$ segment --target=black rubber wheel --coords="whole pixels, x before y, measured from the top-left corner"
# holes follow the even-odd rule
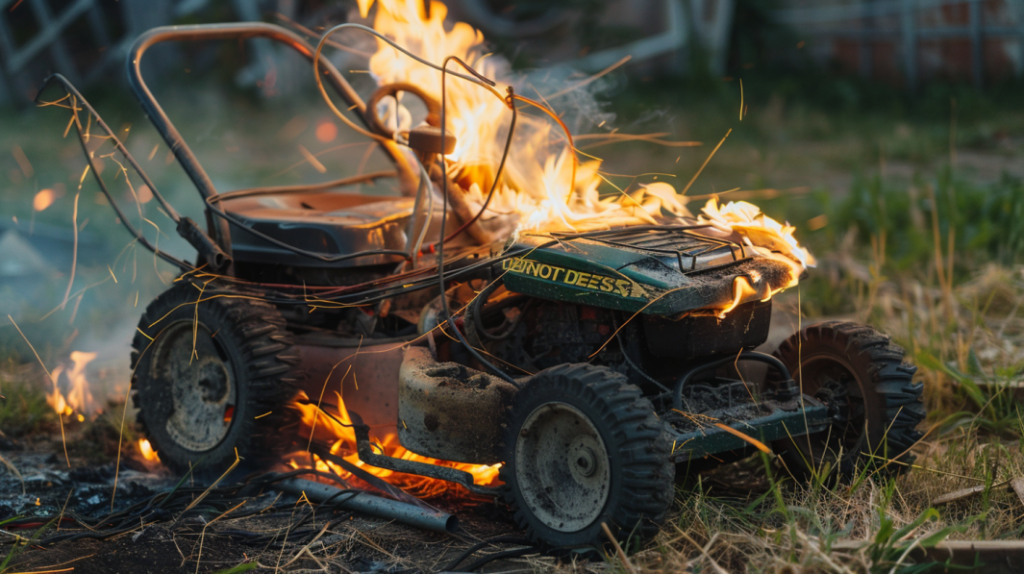
[[[775,354],[788,368],[804,394],[817,398],[827,405],[833,420],[830,428],[820,433],[780,441],[775,445],[793,472],[819,472],[827,467],[842,477],[849,477],[865,467],[881,468],[894,473],[904,471],[915,456],[908,451],[923,436],[916,428],[926,415],[922,399],[923,384],[912,382],[916,367],[903,361],[905,351],[886,335],[871,327],[855,323],[832,321],[811,326],[785,340]]]
[[[519,393],[510,409],[504,443],[504,463],[499,476],[505,484],[505,499],[513,509],[516,522],[538,543],[563,549],[602,548],[609,542],[601,526],[605,523],[617,539],[633,541],[652,538],[674,501],[674,466],[670,461],[672,441],[667,428],[637,387],[627,384],[625,376],[609,369],[586,364],[570,364],[549,368],[533,376]]]
[[[133,342],[132,363],[133,402],[139,410],[137,420],[163,463],[180,474],[192,468],[202,476],[217,476],[235,462],[235,450],[249,468],[258,468],[281,454],[292,442],[280,439],[280,429],[292,423],[296,414],[285,406],[295,395],[294,367],[300,361],[282,317],[273,305],[251,298],[255,294],[216,290],[207,285],[198,304],[200,289],[183,281],[158,297],[145,310]]]

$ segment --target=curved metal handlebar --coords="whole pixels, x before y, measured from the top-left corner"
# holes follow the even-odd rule
[[[209,201],[218,195],[213,183],[191,150],[155,98],[142,77],[141,64],[144,53],[155,44],[167,41],[198,41],[253,38],[266,38],[288,46],[312,62],[315,51],[302,37],[283,27],[265,23],[229,23],[159,27],[148,31],[137,39],[129,52],[127,63],[129,84],[146,113],[192,181],[210,209],[224,213],[218,201]],[[330,82],[350,106],[355,106],[361,118],[367,106],[328,58],[322,56],[320,62]],[[395,142],[382,146],[395,164],[404,185],[414,185],[419,178]],[[211,221],[210,232],[227,255],[231,255],[230,231],[227,219],[218,216],[216,225]]]

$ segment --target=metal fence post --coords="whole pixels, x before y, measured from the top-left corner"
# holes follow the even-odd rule
[[[972,79],[975,86],[981,87],[983,80],[983,68],[984,64],[983,51],[983,34],[981,18],[982,18],[982,6],[979,0],[972,0],[969,2],[970,38],[972,53]]]
[[[861,24],[860,47],[859,59],[860,61],[860,75],[868,80],[871,76],[873,71],[873,48],[872,44],[873,40],[871,33],[874,27],[874,19],[871,12],[869,3],[866,2],[862,4]]]
[[[902,5],[902,15],[901,20],[902,26],[904,61],[904,71],[906,78],[907,87],[912,90],[916,88],[917,83],[916,28],[916,0],[903,0]]]
[[[1015,0],[1015,15],[1018,32],[1017,38],[1018,52],[1018,59],[1016,72],[1018,77],[1024,76],[1024,0]]]

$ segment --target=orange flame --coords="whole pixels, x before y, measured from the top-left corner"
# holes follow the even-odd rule
[[[140,453],[146,462],[159,463],[160,461],[159,456],[153,449],[150,443],[147,439],[139,439],[137,445]]]
[[[686,208],[687,198],[666,182],[656,182],[603,197],[599,194],[601,160],[595,159],[580,163],[573,178],[574,149],[569,148],[559,128],[547,117],[519,114],[516,131],[505,172],[482,220],[505,213],[519,213],[518,231],[586,230],[636,224],[677,223],[680,217],[692,217]],[[457,139],[455,151],[445,157],[452,177],[466,192],[466,203],[475,208],[482,207],[503,151],[509,118],[507,103],[479,85],[451,76],[446,80],[447,128]],[[358,0],[360,13],[365,19],[376,4],[373,28],[425,60],[439,65],[450,55],[458,56],[482,74],[498,82],[496,89],[501,94],[511,82],[510,65],[502,57],[483,53],[483,34],[462,22],[446,28],[447,7],[431,0],[428,11],[422,0]],[[743,201],[720,206],[714,198],[704,208],[701,220],[740,235],[745,243],[768,257],[784,262],[792,268],[790,286],[795,285],[804,268],[814,265],[812,256],[793,238],[794,229],[763,215],[757,207]],[[441,73],[413,60],[379,39],[368,67],[378,83],[406,82],[416,85],[438,100],[441,94]],[[401,129],[409,129],[410,112],[387,98],[387,105],[375,111],[398,118]]]
[[[330,452],[370,473],[402,488],[419,497],[430,497],[437,496],[457,487],[445,481],[411,475],[396,473],[390,470],[370,466],[359,460],[356,450],[356,439],[349,414],[340,395],[335,393],[339,405],[337,413],[331,413],[337,420],[320,413],[317,405],[301,402],[294,403],[292,407],[300,411],[302,424],[300,436],[308,438],[311,432],[313,440],[330,444]],[[407,450],[400,445],[397,432],[391,430],[374,442],[374,448],[392,457],[452,467],[471,473],[477,485],[489,485],[496,482],[500,465],[476,465],[443,461],[421,456]],[[352,475],[339,465],[316,458],[316,469],[325,472],[333,472],[346,479]],[[298,468],[298,464],[292,459],[290,466]]]
[[[683,205],[687,202],[669,184],[657,183],[608,198],[601,198],[597,190],[603,181],[598,172],[600,159],[581,163],[573,180],[574,149],[568,148],[562,129],[549,118],[520,114],[506,169],[485,214],[483,220],[507,213],[520,213],[519,230],[590,229],[644,222],[653,223],[666,220],[663,211],[671,218],[688,215]],[[466,193],[466,203],[475,208],[482,207],[502,155],[510,117],[506,102],[483,87],[450,75],[446,81],[447,129],[456,137],[456,149],[446,157],[450,175]],[[439,65],[450,55],[457,56],[482,74],[497,81],[496,91],[504,94],[511,67],[502,57],[483,53],[483,34],[464,23],[456,23],[446,30],[447,7],[436,1],[430,2],[428,14],[421,0],[359,0],[360,12],[365,18],[376,3],[373,28],[422,58]],[[402,82],[414,84],[440,101],[442,75],[436,70],[412,60],[380,40],[368,68],[379,84]],[[390,100],[376,112],[397,117],[400,129],[409,129],[410,113]],[[451,71],[463,71],[452,63]]]
[[[734,298],[731,304],[719,313],[720,318],[737,306],[751,300],[755,296],[767,301],[778,292],[798,284],[801,275],[807,267],[813,267],[816,263],[814,258],[807,249],[800,246],[794,235],[795,228],[787,224],[782,224],[762,213],[757,206],[743,201],[721,205],[712,197],[704,207],[698,221],[711,224],[721,230],[739,235],[745,245],[753,249],[759,254],[787,265],[789,269],[790,280],[782,287],[769,291],[766,296],[762,296],[762,291],[744,277],[737,277],[734,281]],[[755,275],[751,277],[756,284],[760,281],[760,277]]]
[[[85,372],[87,365],[96,358],[97,353],[73,351],[70,356],[73,367],[67,371],[63,365],[56,367],[51,376],[53,383],[53,391],[47,395],[47,401],[56,412],[64,416],[69,416],[76,412],[80,413],[78,417],[80,422],[84,420],[85,416],[93,413],[96,407]],[[58,382],[62,374],[65,375],[68,391],[66,397],[62,392]]]

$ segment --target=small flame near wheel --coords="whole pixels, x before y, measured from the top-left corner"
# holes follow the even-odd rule
[[[462,487],[441,480],[399,473],[367,465],[359,460],[356,450],[356,439],[349,414],[340,395],[335,393],[338,404],[337,411],[331,407],[329,412],[334,418],[320,412],[316,404],[310,404],[304,394],[299,397],[300,401],[291,406],[300,411],[302,424],[299,436],[308,439],[312,435],[313,440],[330,444],[330,452],[343,458],[356,466],[405,490],[411,494],[423,498],[437,497],[451,491],[458,491],[462,494],[467,494]],[[497,485],[499,465],[477,465],[442,461],[418,455],[403,448],[400,443],[396,428],[378,437],[376,432],[371,435],[376,450],[392,457],[452,467],[468,472],[473,475],[475,485]],[[317,470],[336,474],[346,479],[354,478],[347,470],[329,461],[314,458]],[[288,464],[292,468],[308,467],[309,454],[293,456]]]
[[[139,439],[137,445],[140,453],[145,461],[152,463],[161,463],[158,454],[153,449],[148,439]]]
[[[51,375],[53,387],[51,392],[47,394],[47,401],[50,405],[59,415],[68,417],[75,415],[79,422],[84,422],[86,418],[98,413],[99,409],[94,401],[86,375],[86,367],[97,357],[97,353],[77,351],[70,353],[71,368],[61,365],[54,369]],[[67,395],[61,389],[61,381],[63,381]]]

